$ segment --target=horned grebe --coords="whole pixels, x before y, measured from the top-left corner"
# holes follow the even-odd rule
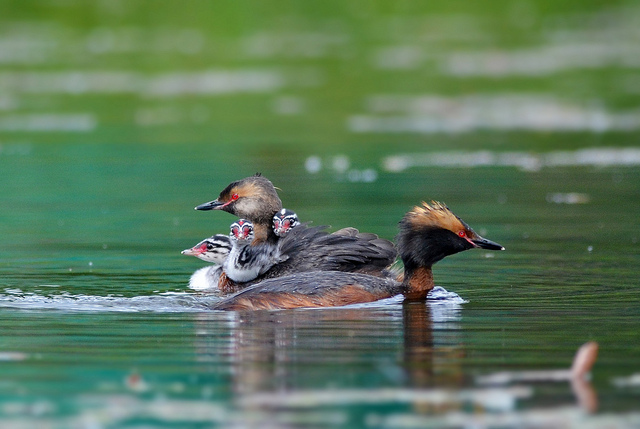
[[[285,238],[279,238],[272,227],[274,220],[282,209],[282,204],[272,183],[267,179],[258,174],[231,183],[222,191],[216,200],[197,206],[196,210],[223,210],[253,222],[255,238],[251,247],[264,243],[268,245],[280,245],[280,255],[283,259],[257,280],[298,272],[314,270],[332,270],[354,272],[364,272],[369,274],[386,275],[386,268],[393,263],[397,254],[394,245],[390,241],[378,238],[375,234],[364,234],[353,228],[347,228],[332,234],[327,233],[324,227],[309,227],[303,224],[291,229]]]
[[[258,242],[268,241],[274,244],[279,240],[272,228],[272,221],[275,214],[282,209],[282,203],[273,184],[267,179],[259,174],[252,176],[231,183],[220,192],[218,199],[196,206],[195,210],[222,210],[241,218],[247,219],[253,223],[255,239]]]
[[[426,203],[415,207],[405,215],[399,224],[399,233],[397,237],[398,248],[404,265],[404,274],[401,281],[386,277],[379,277],[363,274],[332,271],[298,273],[274,279],[265,280],[247,288],[210,307],[216,310],[239,310],[284,309],[307,307],[328,307],[375,301],[402,293],[409,300],[425,299],[434,286],[432,271],[432,265],[445,257],[468,249],[479,248],[490,250],[505,250],[501,245],[481,237],[443,204],[433,201],[430,205]],[[288,236],[293,235],[298,228],[294,228]]]

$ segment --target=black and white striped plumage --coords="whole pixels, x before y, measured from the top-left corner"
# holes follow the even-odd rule
[[[297,214],[291,210],[284,208],[278,212],[274,215],[273,220],[273,230],[276,235],[281,238],[285,236],[291,229],[300,224]]]
[[[229,235],[217,234],[203,240],[191,248],[183,250],[181,253],[185,255],[194,256],[204,261],[222,265],[230,253],[232,246]]]
[[[185,255],[194,256],[202,260],[214,264],[199,269],[192,274],[189,281],[189,288],[196,290],[206,290],[217,289],[219,280],[222,273],[222,265],[230,253],[232,248],[230,237],[226,235],[218,234],[203,240],[191,248],[183,250],[181,253]]]
[[[232,224],[230,228],[230,236],[232,244],[232,248],[230,253],[223,265],[223,269],[227,277],[237,283],[245,283],[253,280],[268,270],[274,265],[279,262],[279,247],[270,243],[260,243],[252,245],[254,235],[253,224],[246,219],[241,219]]]

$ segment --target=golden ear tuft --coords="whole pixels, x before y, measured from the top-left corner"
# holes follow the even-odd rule
[[[445,215],[447,213],[451,213],[445,204],[431,200],[431,206],[428,202],[423,201],[421,206],[415,206],[411,212],[413,215],[417,216],[436,217]]]
[[[450,210],[446,205],[440,202],[431,200],[431,205],[423,201],[421,206],[417,206],[409,213],[410,223],[414,228],[435,227],[449,230],[456,233],[464,228],[464,226],[456,216]]]

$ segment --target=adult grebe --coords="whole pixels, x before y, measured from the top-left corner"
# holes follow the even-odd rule
[[[426,203],[415,207],[404,216],[399,225],[399,233],[397,237],[398,249],[404,265],[404,274],[401,279],[335,271],[319,271],[298,273],[273,279],[266,280],[244,289],[212,306],[213,310],[239,310],[284,309],[307,307],[327,307],[369,302],[394,296],[401,293],[409,300],[425,299],[434,285],[432,271],[432,265],[447,256],[470,249],[479,248],[490,250],[504,250],[503,246],[481,237],[443,204],[433,201],[430,205]],[[290,233],[296,232],[296,227]]]

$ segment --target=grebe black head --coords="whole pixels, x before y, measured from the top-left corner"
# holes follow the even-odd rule
[[[404,216],[399,225],[399,233],[397,237],[397,244],[404,267],[404,278],[403,282],[405,297],[412,299],[424,299],[428,293],[434,286],[431,266],[447,256],[474,248],[481,248],[489,250],[505,250],[503,246],[483,238],[457,216],[444,204],[432,200],[431,205],[423,202],[421,206],[416,206]]]
[[[503,246],[483,238],[457,216],[445,205],[433,200],[430,205],[425,202],[420,206],[415,207],[403,217],[399,227],[400,231],[397,237],[397,245],[405,267],[422,266],[430,266],[447,256],[474,248],[483,248],[489,250],[504,250]]]
[[[218,234],[203,240],[191,248],[183,250],[181,253],[187,255],[194,256],[204,261],[222,265],[229,254],[232,246],[229,236],[220,234]]]
[[[284,208],[278,212],[274,215],[273,220],[273,230],[276,235],[281,238],[285,236],[291,229],[300,224],[297,214],[291,210]]]

